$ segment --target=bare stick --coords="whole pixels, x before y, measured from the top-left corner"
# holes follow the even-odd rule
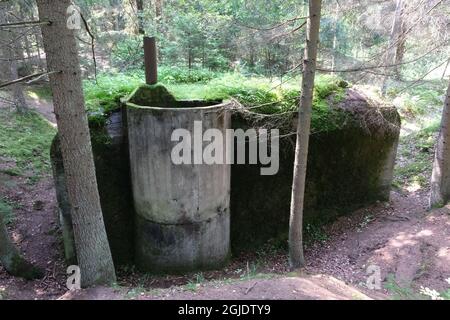
[[[49,25],[52,23],[49,21],[25,21],[21,22],[16,22],[12,23],[0,24],[0,28],[5,28],[5,29],[9,28],[13,28],[30,27],[44,25]]]
[[[96,83],[97,83],[97,66],[95,54],[95,47],[94,40],[95,40],[94,36],[90,30],[90,29],[86,20],[82,14],[83,13],[79,12],[84,25],[86,30],[89,35],[91,39],[91,48],[93,61],[94,67],[94,75]]]
[[[7,82],[3,83],[0,84],[0,88],[1,88],[12,85],[17,83],[26,81],[34,78],[39,77],[39,78],[45,75],[54,74],[54,73],[58,73],[61,71],[51,71],[49,72],[43,72],[30,75]]]

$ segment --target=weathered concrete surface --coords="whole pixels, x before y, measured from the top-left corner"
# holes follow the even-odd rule
[[[192,144],[194,140],[194,121],[201,121],[202,126],[200,134],[211,127],[220,130],[225,138],[225,131],[230,125],[230,116],[225,110],[226,105],[222,104],[212,106],[183,108],[183,102],[178,102],[176,108],[140,106],[127,102],[128,137],[130,154],[130,166],[134,203],[137,217],[136,232],[136,263],[140,269],[154,272],[167,271],[178,272],[208,268],[221,265],[229,258],[229,206],[230,184],[230,165],[225,164],[174,164],[171,158],[172,148],[180,142],[171,140],[174,129],[184,129],[191,134]],[[191,149],[191,159],[193,163],[195,148]],[[203,151],[203,146],[210,143],[203,143],[198,150]]]
[[[228,261],[230,250],[230,216],[228,210],[201,222],[182,224],[164,224],[152,222],[137,215],[136,224],[136,264],[140,269],[150,271],[154,273],[182,273],[188,270],[208,270],[222,267]]]

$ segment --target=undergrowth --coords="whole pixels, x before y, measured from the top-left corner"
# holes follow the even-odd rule
[[[11,223],[14,220],[13,207],[7,200],[0,197],[0,215],[2,215],[4,223],[7,224]]]
[[[18,175],[32,172],[31,176],[39,176],[42,174],[49,173],[51,166],[49,152],[51,143],[56,131],[43,117],[34,111],[30,111],[25,114],[21,114],[5,109],[0,109],[0,154],[4,157],[11,159],[15,162],[17,168],[7,169],[9,175]]]
[[[257,113],[272,114],[295,113],[298,108],[300,96],[300,83],[299,78],[282,84],[270,82],[267,78],[257,77],[248,78],[240,74],[214,74],[216,78],[210,78],[177,80],[171,79],[167,74],[159,79],[178,100],[223,100],[234,98],[246,107]],[[138,85],[143,83],[143,74],[135,73],[130,75],[114,74],[98,76],[97,83],[87,80],[84,85],[86,104],[91,120],[101,121],[101,117],[118,107],[120,98],[129,95]],[[312,127],[324,127],[334,124],[327,129],[333,129],[340,115],[338,111],[330,108],[330,102],[338,104],[344,97],[345,89],[348,85],[346,82],[336,77],[327,75],[323,76],[318,75],[314,91]]]

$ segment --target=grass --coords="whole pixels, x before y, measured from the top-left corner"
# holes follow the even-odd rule
[[[393,274],[389,274],[386,281],[385,285],[385,289],[389,291],[389,292],[392,296],[394,300],[422,300],[425,298],[424,297],[417,293],[411,288],[409,287],[401,286],[396,282],[395,277]]]
[[[443,99],[446,87],[442,86],[436,86],[436,84],[431,82],[425,82],[423,85],[411,87],[404,91],[400,91],[400,89],[393,88],[388,91],[388,97],[393,100],[393,103],[398,107],[399,111],[403,118],[415,118],[425,116],[430,113],[430,111],[439,113],[443,106]]]
[[[30,86],[26,91],[29,96],[33,99],[40,99],[47,100],[51,99],[52,95],[52,94],[51,90],[49,86],[38,86],[34,85],[36,86]]]
[[[307,223],[304,229],[305,229],[305,245],[309,245],[315,242],[319,242],[321,243],[326,242],[329,238],[329,236],[325,233],[324,228],[323,229],[325,223],[314,222],[312,223]]]
[[[443,292],[439,292],[433,289],[426,287],[421,287],[419,291],[414,290],[411,286],[402,286],[397,283],[393,274],[389,274],[385,283],[385,287],[390,293],[395,300],[430,300],[428,299],[437,300],[450,300],[450,288]],[[450,284],[449,277],[446,281]]]
[[[193,279],[189,280],[188,282],[184,287],[185,290],[195,292],[202,284],[206,282],[206,281],[202,272],[195,274]]]
[[[215,79],[206,77],[201,81],[197,81],[193,83],[185,83],[185,81],[167,81],[167,77],[160,80],[178,100],[223,100],[233,98],[239,101],[240,103],[258,113],[269,114],[277,113],[291,115],[297,110],[300,96],[300,79],[295,79],[282,83],[278,81],[273,82],[266,78],[260,77],[248,77],[235,73],[226,73],[222,74],[215,74]],[[105,114],[118,107],[120,98],[129,95],[136,87],[144,82],[142,73],[134,73],[129,75],[115,74],[103,74],[98,77],[98,83],[91,81],[84,81],[84,88],[87,108],[90,115],[91,122],[102,123]],[[321,131],[334,130],[340,121],[340,113],[330,108],[330,101],[337,103],[343,99],[347,83],[336,77],[327,75],[318,75],[314,93],[312,127]]]
[[[4,224],[8,224],[14,221],[13,207],[9,202],[2,198],[0,198],[0,215],[2,215],[4,220]]]
[[[417,123],[421,128],[407,135],[400,137],[400,141],[397,159],[397,164],[394,170],[394,186],[399,187],[403,186],[421,188],[427,186],[430,180],[434,153],[434,147],[439,129],[439,119],[436,118],[435,120],[421,124],[418,120]]]
[[[291,114],[297,110],[300,96],[300,78],[294,78],[282,83],[278,80],[272,81],[267,78],[256,76],[248,77],[238,73],[218,73],[201,70],[180,70],[179,68],[162,66],[160,70],[159,80],[179,100],[223,100],[233,98],[245,106],[252,108],[256,112],[265,114],[284,113]],[[106,114],[118,107],[120,98],[127,96],[138,86],[144,82],[144,74],[140,70],[126,74],[100,74],[97,78],[97,82],[88,79],[83,82],[86,106],[91,122],[102,125]],[[343,99],[347,83],[337,77],[328,75],[317,75],[314,93],[312,127],[321,131],[332,130],[341,122],[340,113],[330,108],[330,102],[337,103]],[[29,94],[36,98],[48,98],[50,94],[49,90],[43,87],[36,86],[29,89]]]
[[[394,104],[396,105],[403,120],[403,130],[400,138],[400,142],[398,151],[397,162],[394,173],[394,186],[419,189],[428,186],[431,174],[434,153],[434,149],[439,129],[445,91],[445,84],[429,81],[423,83],[419,86],[412,87],[400,92],[398,89],[392,89],[388,92],[388,96],[392,99]]]
[[[31,176],[35,179],[41,175],[50,172],[51,165],[49,152],[51,143],[56,131],[42,116],[33,111],[23,114],[18,113],[4,109],[0,109],[0,153],[4,157],[14,160],[16,164],[15,168],[10,168],[3,171],[10,175],[22,175],[26,173],[32,172]]]

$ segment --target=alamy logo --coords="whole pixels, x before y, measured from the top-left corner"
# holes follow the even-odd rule
[[[202,121],[194,121],[193,137],[189,130],[185,129],[176,129],[172,132],[171,141],[178,142],[172,149],[171,154],[172,163],[177,165],[186,164],[234,164],[236,159],[236,164],[257,164],[259,159],[260,165],[267,166],[260,169],[261,175],[273,175],[277,173],[279,168],[279,129],[274,129],[270,130],[270,135],[267,129],[249,129],[245,131],[241,129],[226,129],[225,137],[221,130],[212,128],[202,131]],[[246,146],[248,146],[248,154],[246,151]],[[207,143],[205,147],[203,143]]]
[[[81,287],[81,274],[79,266],[75,265],[72,265],[67,268],[67,274],[69,275],[67,279],[66,285],[68,289],[68,290],[72,291],[75,290],[79,290]]]
[[[366,285],[368,289],[373,290],[380,290],[381,288],[381,268],[377,265],[369,265],[366,270],[366,274],[368,275],[366,282]]]
[[[66,23],[67,28],[73,30],[77,30],[81,29],[81,19],[80,8],[75,5],[71,5],[67,7],[66,13],[68,17]]]

